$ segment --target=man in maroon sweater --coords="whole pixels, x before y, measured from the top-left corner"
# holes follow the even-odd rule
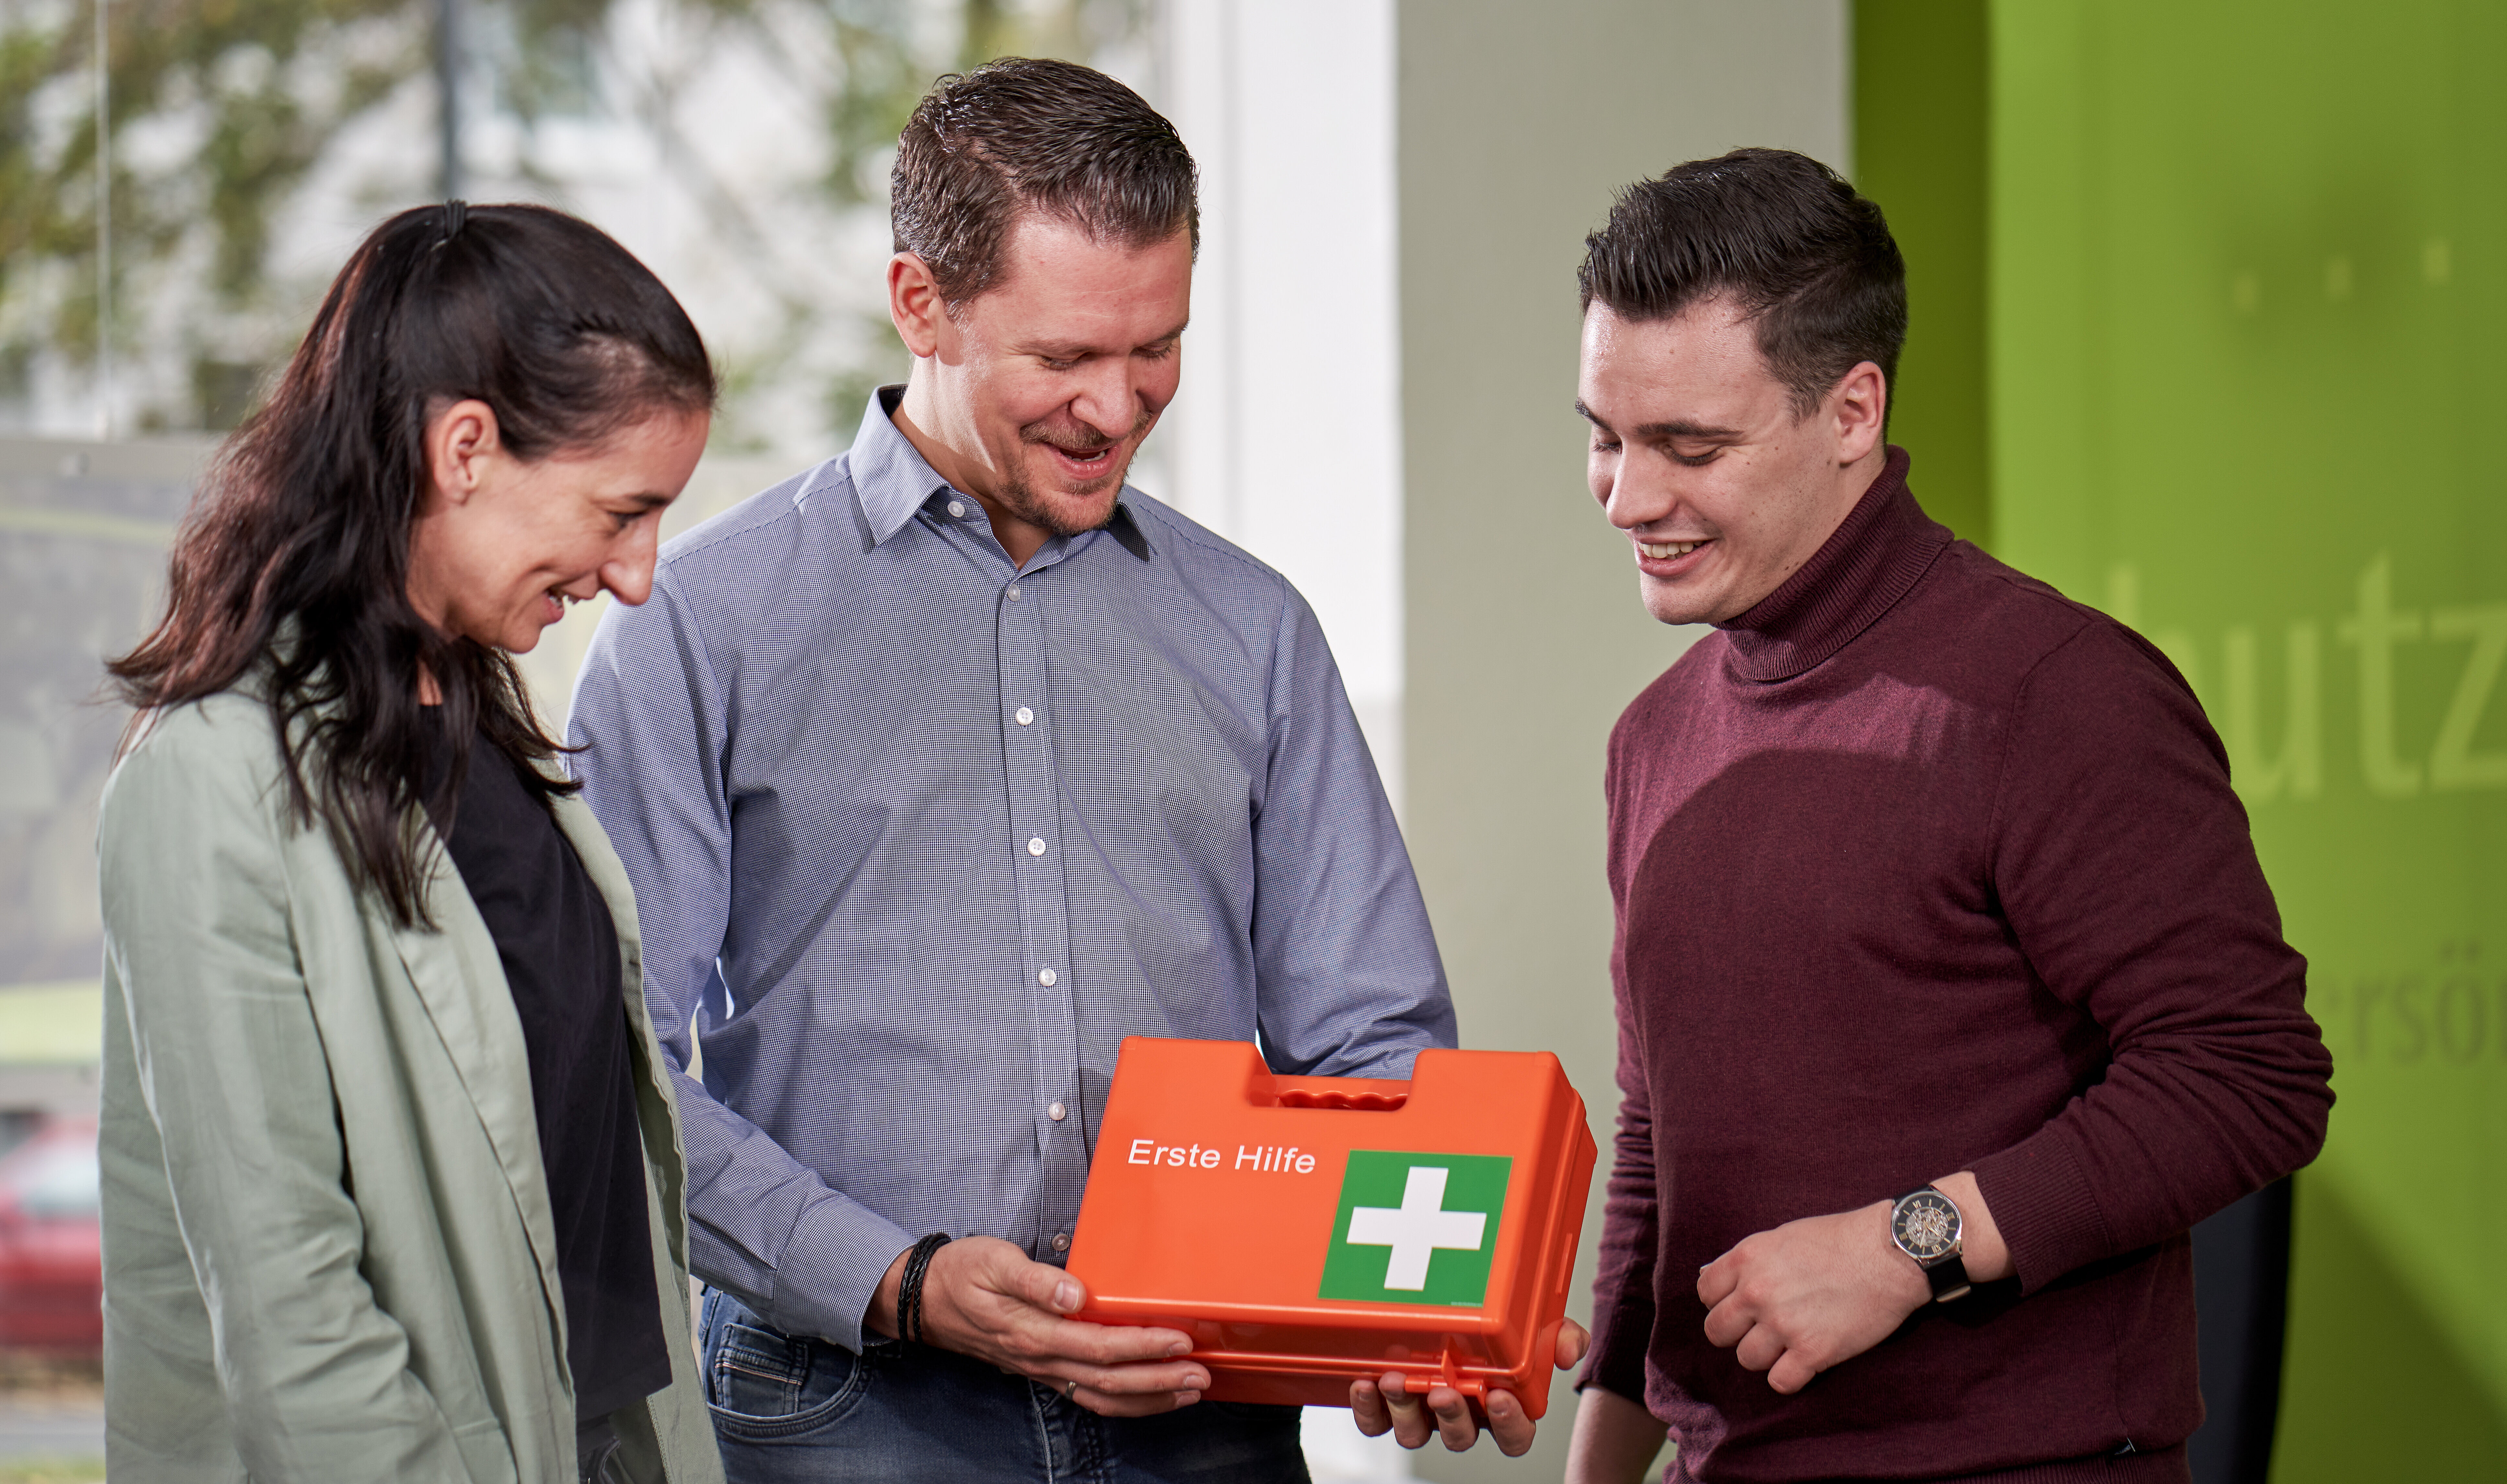
[[[1644,602],[1657,620],[1717,626],[1629,706],[1610,742],[1607,781],[1622,1105],[1571,1481],[1636,1481],[1669,1430],[1680,1475],[1704,1480],[2186,1480],[2185,1441],[2199,1421],[2189,1228],[2312,1157],[2325,1134],[2330,1068],[2216,738],[2179,673],[2131,631],[1995,561],[1923,515],[1883,427],[1906,319],[1903,262],[1877,208],[1814,161],[1746,150],[1630,188],[1587,247],[1580,407],[1592,425],[1589,483],[1632,546]]]

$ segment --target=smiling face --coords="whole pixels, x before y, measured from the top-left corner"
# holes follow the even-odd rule
[[[516,653],[528,652],[573,601],[588,600],[605,589],[630,606],[643,602],[651,591],[662,512],[683,489],[703,452],[710,421],[706,414],[664,410],[627,425],[590,448],[559,451],[529,462],[515,457],[498,439],[494,413],[482,401],[456,403],[429,419],[426,440],[431,481],[411,536],[409,597],[420,615],[447,633]]]
[[[1751,324],[1727,298],[1710,298],[1668,319],[1630,320],[1597,300],[1584,317],[1578,407],[1592,426],[1587,480],[1613,525],[1628,533],[1645,606],[1658,621],[1675,624],[1726,622],[1753,607],[1816,553],[1878,474],[1885,455],[1881,436],[1886,388],[1877,366],[1866,361],[1852,369],[1809,415],[1796,416],[1789,389],[1769,372]]]
[[[1192,247],[1185,232],[1144,248],[1098,241],[1067,222],[1029,215],[1015,227],[1001,281],[953,309],[944,307],[925,266],[912,254],[897,254],[889,271],[892,317],[917,362],[896,422],[940,476],[983,504],[1004,548],[1022,564],[1047,537],[1095,529],[1110,519],[1128,464],[1177,389],[1181,370],[1180,342],[1188,315]]]

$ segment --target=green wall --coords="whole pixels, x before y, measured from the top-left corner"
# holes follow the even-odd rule
[[[1989,546],[1986,239],[1988,140],[1985,0],[1864,0],[1856,7],[1853,48],[1856,186],[1882,205],[1908,263],[1910,331],[1891,391],[1890,438],[1915,454],[1909,482],[1927,512],[1967,539]]]
[[[2335,1053],[2340,1100],[2327,1151],[2301,1181],[2290,1342],[2276,1480],[2507,1478],[2507,515],[2498,467],[2507,286],[2507,10],[2491,5],[2005,1],[1990,7],[1986,140],[1984,431],[1966,451],[1988,458],[1992,542],[1999,556],[2133,622],[2178,660],[2222,731],[2293,941],[2311,958],[2310,1003]],[[1960,157],[1890,155],[1890,131],[1865,123],[1862,179],[1891,208],[1885,183],[1937,174],[1933,198],[1958,199]],[[1859,6],[1860,59],[1902,54],[1923,7]],[[1858,118],[1886,119],[1888,80],[1862,72]],[[1922,186],[1907,191],[1909,252],[1929,229]]]

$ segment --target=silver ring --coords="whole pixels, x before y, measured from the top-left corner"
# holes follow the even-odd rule
[[[1075,1379],[1066,1382],[1065,1393],[1066,1400],[1075,1401],[1075,1394],[1079,1384]]]

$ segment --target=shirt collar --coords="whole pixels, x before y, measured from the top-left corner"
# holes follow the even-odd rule
[[[902,384],[882,385],[869,400],[850,453],[849,469],[874,546],[882,545],[907,525],[924,506],[951,489],[893,423],[893,414],[905,391]],[[1150,561],[1154,550],[1131,506],[1131,490],[1126,485],[1105,532],[1142,561]],[[1067,543],[1073,550],[1090,538],[1092,531]]]
[[[868,402],[850,453],[849,466],[852,480],[875,545],[883,544],[907,525],[927,500],[949,488],[893,423],[892,413],[904,394],[902,384],[879,387]]]
[[[1837,652],[1879,619],[1911,590],[1953,537],[1949,530],[1926,517],[1907,487],[1910,458],[1903,448],[1889,446],[1883,468],[1846,518],[1809,561],[1758,604],[1721,627],[1729,634],[1732,669],[1745,678],[1762,682],[1783,680],[1807,671]]]

